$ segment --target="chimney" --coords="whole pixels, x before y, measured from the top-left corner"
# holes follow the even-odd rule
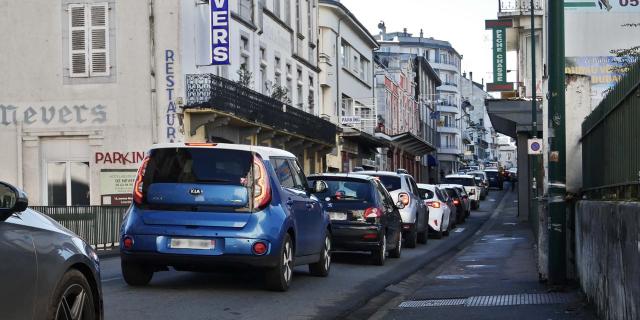
[[[386,26],[384,21],[380,21],[378,25],[378,27],[380,31],[381,37],[382,35],[381,39],[384,40],[384,36],[386,35]]]
[[[469,74],[470,80],[473,81],[473,72],[470,71]]]
[[[420,38],[423,38],[423,29],[420,29]]]
[[[467,76],[466,72],[463,72],[463,78],[466,78],[466,74]]]
[[[407,36],[407,28],[405,28],[403,29],[404,35],[405,36]]]

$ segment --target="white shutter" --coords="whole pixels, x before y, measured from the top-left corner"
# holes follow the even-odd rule
[[[70,77],[89,77],[89,72],[88,68],[89,62],[88,34],[87,30],[88,23],[86,9],[84,5],[72,4],[68,6],[69,22],[69,42],[70,48],[69,53]]]
[[[89,29],[90,47],[90,76],[108,76],[110,72],[109,55],[109,34],[108,7],[108,3],[97,3],[89,6],[90,10],[90,25]]]

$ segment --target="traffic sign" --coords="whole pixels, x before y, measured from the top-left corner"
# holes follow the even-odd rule
[[[528,154],[533,155],[539,155],[543,153],[543,140],[541,139],[529,139],[528,142]]]

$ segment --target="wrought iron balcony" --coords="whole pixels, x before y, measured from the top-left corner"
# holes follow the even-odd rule
[[[531,11],[531,0],[499,0],[499,14],[506,14],[517,15],[526,14]],[[543,0],[534,0],[533,4],[534,6],[534,11],[543,11]]]
[[[279,130],[286,131],[333,145],[335,144],[335,138],[337,131],[337,127],[328,121],[245,87],[233,81],[211,74],[187,74],[186,79],[186,90],[187,102],[186,109],[209,108],[228,113],[249,121],[266,125]]]

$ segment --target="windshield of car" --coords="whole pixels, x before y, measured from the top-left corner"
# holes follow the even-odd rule
[[[434,198],[435,194],[434,192],[428,189],[424,189],[420,188],[419,191],[422,195],[424,195],[426,199],[429,199]]]
[[[379,180],[389,192],[397,190],[401,188],[402,186],[400,177],[395,176],[383,175],[373,175],[379,178]]]
[[[317,180],[321,180],[326,182],[328,187],[324,192],[313,194],[319,199],[324,202],[351,202],[372,203],[374,202],[373,195],[373,186],[370,182],[347,179],[341,179],[317,177],[311,177],[308,179],[312,181]]]
[[[213,184],[246,185],[253,158],[252,153],[247,151],[209,148],[166,148],[164,149],[156,149],[151,151],[149,161],[145,171],[144,180],[145,184],[162,183],[194,183]]]
[[[465,186],[475,186],[474,180],[473,178],[455,177],[449,177],[444,179],[446,184],[457,184]]]

